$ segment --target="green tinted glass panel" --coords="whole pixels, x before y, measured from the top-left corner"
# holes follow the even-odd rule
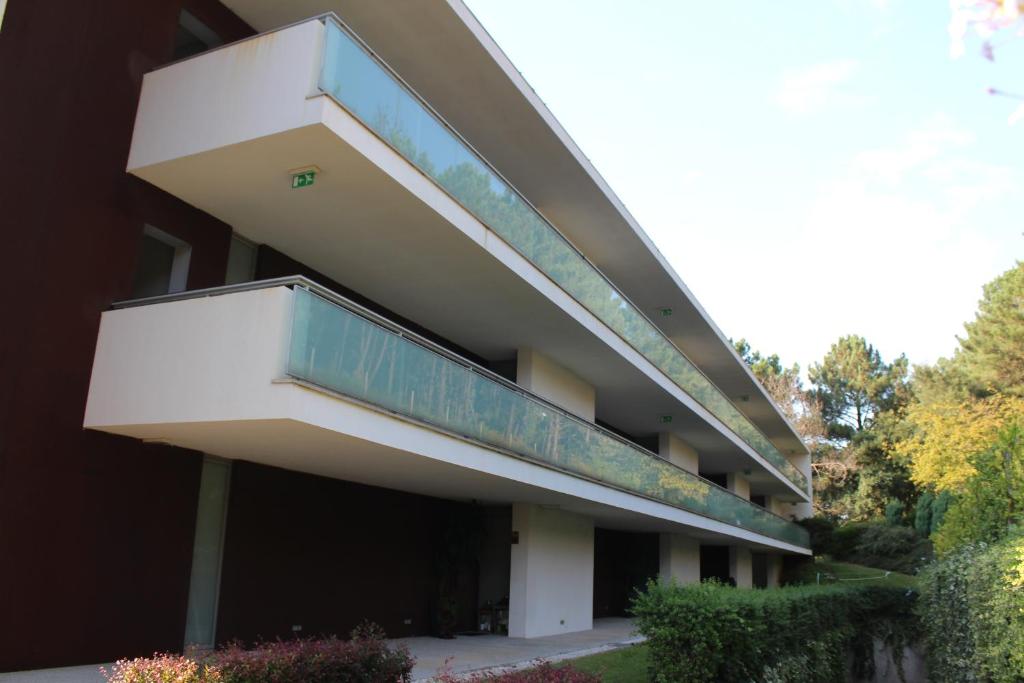
[[[613,437],[595,427],[384,328],[351,311],[302,289],[296,289],[288,373],[292,376],[385,409],[510,452],[516,455],[742,528],[805,547],[809,541],[805,530],[653,455]]]
[[[808,489],[805,477],[654,325],[629,302],[545,220],[403,86],[355,42],[345,31],[328,19],[326,26],[325,55],[318,85],[413,163],[675,382],[802,490]]]

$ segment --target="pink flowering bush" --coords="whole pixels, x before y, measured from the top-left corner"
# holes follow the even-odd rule
[[[601,679],[597,676],[582,672],[569,666],[556,667],[546,661],[533,668],[501,674],[474,674],[460,676],[452,673],[448,670],[442,672],[434,679],[434,683],[600,683]]]
[[[158,654],[150,658],[118,661],[110,672],[103,671],[108,683],[406,683],[410,681],[414,660],[404,646],[394,647],[388,644],[378,627],[364,626],[353,631],[351,640],[342,640],[335,637],[264,643],[250,649],[235,644],[195,660],[180,655]]]
[[[223,680],[218,669],[206,664],[202,664],[181,655],[157,654],[150,658],[138,658],[130,660],[121,660],[115,663],[110,673],[101,667],[101,671],[107,681],[114,683],[219,683]]]

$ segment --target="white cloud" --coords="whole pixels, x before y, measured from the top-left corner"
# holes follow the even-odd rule
[[[863,151],[854,157],[852,165],[855,171],[886,182],[893,185],[903,181],[910,173],[920,170],[950,151],[963,148],[974,142],[974,134],[955,125],[947,115],[937,114],[929,119],[920,127],[909,132],[903,140],[891,146]]]
[[[900,141],[890,146],[864,151],[855,156],[851,164],[850,177],[865,183],[877,181],[892,190],[905,185],[921,185],[936,191],[946,211],[960,217],[983,203],[1007,196],[1014,192],[1018,174],[1013,168],[978,161],[969,157],[975,138],[973,133],[959,126],[947,115],[937,114],[928,119],[918,128],[911,131]],[[912,188],[902,187],[904,193]]]
[[[835,105],[857,105],[865,102],[866,98],[847,92],[842,87],[855,75],[859,68],[859,61],[851,59],[844,59],[814,65],[783,74],[780,85],[774,96],[775,103],[785,111],[800,115],[813,114]]]

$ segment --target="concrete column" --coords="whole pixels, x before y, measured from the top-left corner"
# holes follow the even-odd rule
[[[765,496],[766,504],[766,509],[774,513],[787,519],[793,519],[797,508],[794,504],[781,500],[775,496]]]
[[[517,353],[517,365],[516,380],[517,384],[580,417],[591,422],[595,420],[596,390],[573,373],[542,354],[527,348],[520,348]]]
[[[594,569],[594,528],[592,520],[575,514],[530,504],[515,503],[513,507],[512,519],[513,541],[511,559],[509,636],[529,638],[593,629]]]
[[[783,559],[781,555],[775,554],[767,554],[767,588],[776,588],[780,586],[780,582],[783,563]]]
[[[734,472],[727,474],[727,488],[738,496],[747,500],[750,500],[750,489],[749,482],[743,474]]]
[[[694,474],[699,474],[699,457],[697,451],[673,433],[659,433],[659,442],[658,453],[662,457],[685,470]]]
[[[669,581],[673,580],[679,583],[696,583],[700,581],[700,544],[699,540],[678,534],[662,533],[659,536],[659,545],[660,559],[659,576],[662,581]]]
[[[788,459],[797,469],[803,473],[808,482],[812,482],[811,456],[808,453],[796,456],[792,456]],[[804,503],[802,502],[792,506],[791,513],[794,519],[802,519],[814,516],[814,512],[812,503]]]
[[[734,579],[738,588],[752,588],[753,584],[751,552],[749,548],[738,546],[730,546],[729,551],[730,574]]]

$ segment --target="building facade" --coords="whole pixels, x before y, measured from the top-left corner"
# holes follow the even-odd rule
[[[82,0],[63,2],[8,0],[0,26],[0,158],[4,159],[0,207],[7,247],[0,439],[0,670],[79,664],[224,642],[344,632],[368,618],[394,636],[484,630],[528,638],[593,628],[593,619],[624,614],[633,588],[656,576],[687,582],[713,577],[759,588],[776,585],[784,558],[810,554],[807,533],[792,521],[810,510],[810,458],[796,433],[622,204],[460,0],[301,0]]]

